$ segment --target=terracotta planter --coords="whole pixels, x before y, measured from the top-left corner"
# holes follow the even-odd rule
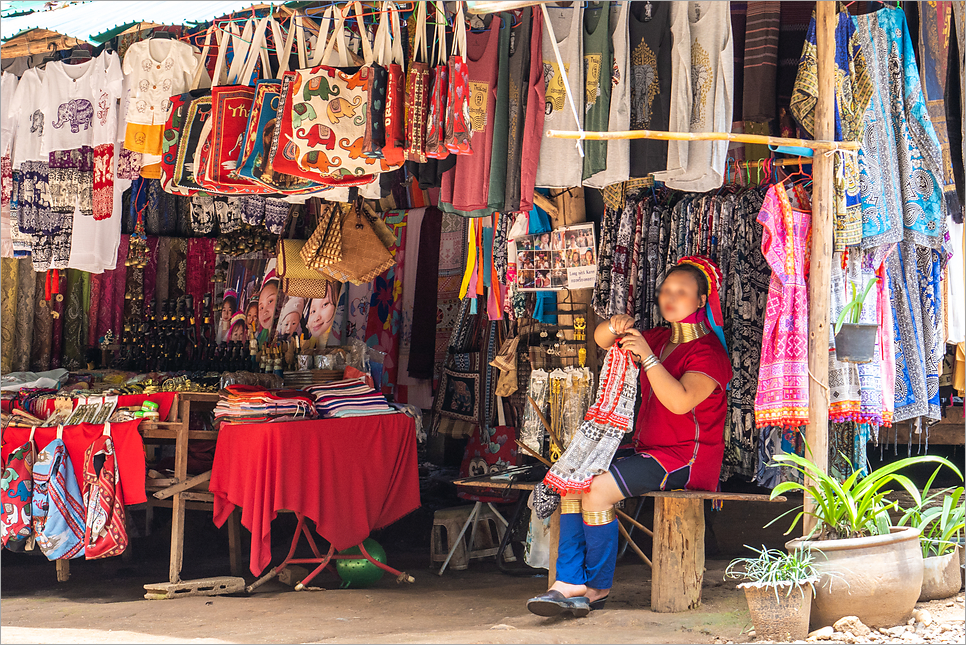
[[[815,555],[813,567],[820,576],[820,582],[816,585],[810,620],[811,629],[829,626],[842,617],[856,616],[869,627],[889,627],[905,623],[911,616],[921,590],[923,575],[923,560],[919,543],[920,530],[909,527],[892,527],[890,535],[819,541],[800,539],[789,541],[785,547],[790,551],[809,546]]]
[[[919,598],[919,602],[948,598],[958,593],[962,583],[960,572],[960,557],[957,549],[943,555],[924,558],[924,572],[921,592]]]
[[[809,620],[813,593],[811,584],[786,582],[772,585],[753,583],[742,583],[737,586],[744,591],[755,630],[757,640],[767,640],[779,642],[788,642],[805,639],[809,631]]]

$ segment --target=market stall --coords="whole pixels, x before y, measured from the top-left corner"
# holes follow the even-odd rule
[[[45,27],[88,42],[68,50],[3,60],[2,317],[5,467],[30,437],[39,451],[62,434],[82,503],[91,497],[85,454],[109,424],[126,504],[173,507],[170,585],[181,584],[185,509],[211,511],[218,527],[229,521],[233,575],[240,575],[240,532],[230,513],[252,532],[250,572],[259,576],[270,563],[269,525],[281,509],[300,517],[287,566],[308,519],[332,547],[317,565],[418,508],[417,440],[466,443],[461,475],[492,475],[525,462],[557,463],[596,411],[608,358],[593,337],[599,322],[627,315],[640,332],[665,325],[657,299],[663,278],[682,261],[703,270],[710,288],[710,325],[728,353],[731,382],[717,384],[725,408],[717,478],[702,488],[755,484],[767,490],[801,475],[773,457],[810,451],[820,469],[841,479],[867,467],[870,447],[959,444],[963,387],[963,31],[962,2],[896,8],[872,3],[553,3],[350,2],[218,7],[184,25],[153,13],[77,30],[69,15],[93,11],[96,3],[4,20],[5,52],[23,30]],[[102,402],[84,426],[68,423],[93,397]],[[4,508],[5,547],[11,527],[39,528]],[[847,342],[865,330],[865,355],[852,354]],[[60,370],[41,386],[28,374]],[[700,584],[684,597],[687,607],[700,601]]]

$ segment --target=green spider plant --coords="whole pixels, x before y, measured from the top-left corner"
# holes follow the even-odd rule
[[[924,487],[921,503],[904,510],[904,514],[898,522],[898,526],[910,525],[921,529],[920,541],[924,558],[943,555],[953,550],[966,532],[966,503],[964,503],[964,486],[959,486],[951,492],[939,491],[929,494],[931,486],[939,470],[938,467]],[[941,497],[942,504],[929,507],[930,503]]]
[[[888,534],[892,525],[889,511],[898,508],[898,502],[886,500],[886,496],[893,491],[892,485],[901,486],[913,499],[917,506],[922,504],[920,492],[911,480],[899,472],[909,467],[924,463],[936,463],[949,467],[961,478],[962,474],[955,465],[942,457],[926,455],[905,458],[883,466],[860,478],[860,472],[852,466],[852,474],[841,484],[809,460],[793,453],[774,456],[774,461],[799,471],[809,482],[805,484],[790,481],[779,484],[771,493],[772,499],[789,491],[800,490],[812,500],[814,508],[807,513],[817,520],[814,528],[806,537],[820,540],[852,538]],[[798,512],[786,535],[791,533],[806,513],[804,508],[799,506],[775,518],[766,527],[791,513]]]
[[[724,577],[746,581],[757,586],[774,586],[777,600],[778,587],[787,585],[786,597],[796,585],[805,584],[814,587],[814,583],[818,581],[818,573],[813,569],[814,556],[810,548],[806,547],[789,553],[775,549],[768,549],[762,544],[761,551],[745,544],[746,548],[757,554],[757,557],[735,558],[726,569]],[[737,567],[744,567],[739,571]]]
[[[878,281],[878,276],[868,282],[860,297],[857,293],[856,283],[851,282],[852,298],[846,305],[841,312],[837,320],[835,328],[835,334],[838,334],[847,318],[849,323],[854,324],[858,324],[863,308],[865,299],[873,287]]]

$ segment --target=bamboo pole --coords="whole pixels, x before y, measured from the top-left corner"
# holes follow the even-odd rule
[[[548,130],[545,136],[552,138],[590,140],[609,140],[642,139],[693,141],[717,140],[766,145],[801,147],[817,150],[857,150],[862,146],[856,141],[838,141],[822,138],[811,140],[740,133],[706,132],[697,133],[656,131],[648,130],[616,131],[570,131]]]
[[[804,434],[811,454],[807,455],[823,473],[828,471],[828,422],[829,392],[828,385],[830,297],[830,284],[833,238],[833,159],[829,156],[821,154],[814,158],[810,256],[808,361],[809,377],[809,420]],[[834,117],[835,39],[836,3],[829,0],[816,2],[817,85],[820,89],[815,114],[815,135],[818,140],[834,137]],[[813,529],[816,520],[809,514],[813,506],[806,495],[804,509],[806,513],[803,528],[805,535]],[[806,477],[806,485],[814,484]]]

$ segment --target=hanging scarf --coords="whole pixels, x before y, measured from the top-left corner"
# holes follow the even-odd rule
[[[589,492],[592,478],[607,471],[623,436],[631,428],[638,385],[639,369],[632,360],[632,353],[615,345],[609,349],[602,366],[596,400],[584,416],[584,420],[570,444],[545,477],[543,485],[561,494]]]
[[[116,457],[108,422],[104,428],[104,432],[86,449],[83,474],[84,502],[86,509],[86,526],[84,540],[86,559],[92,559],[121,555],[128,543],[125,522],[125,510],[121,500],[123,496],[117,468]]]
[[[67,450],[62,438],[63,426],[59,426],[56,438],[39,453],[33,469],[34,485],[31,510],[33,527],[38,546],[49,560],[68,559],[80,556],[84,554],[85,509]]]

